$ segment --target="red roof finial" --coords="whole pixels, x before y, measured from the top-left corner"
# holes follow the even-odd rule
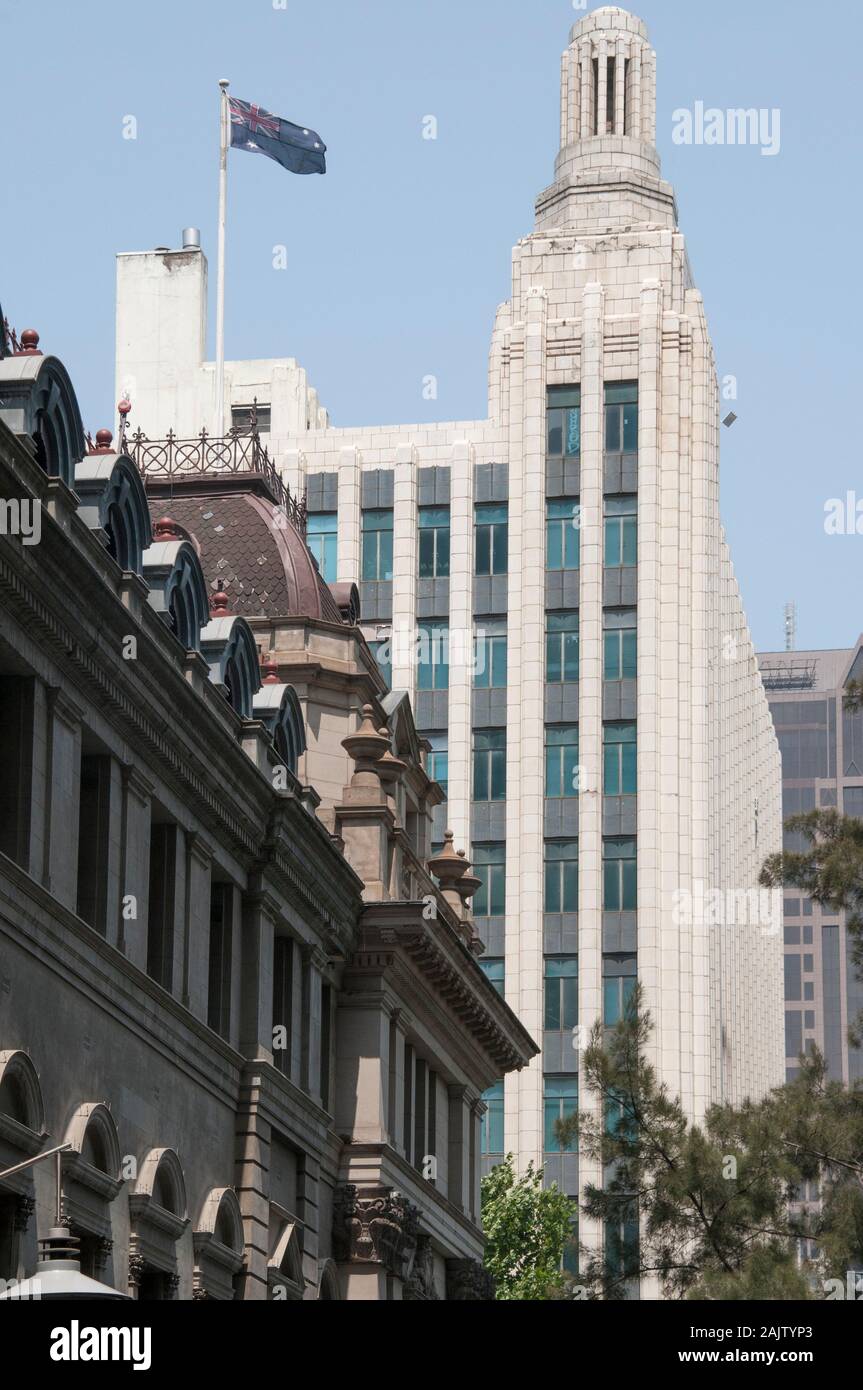
[[[263,657],[261,662],[262,684],[267,685],[281,684],[278,665],[272,653],[269,653]]]
[[[110,429],[104,428],[97,431],[96,438],[96,452],[110,452],[113,439],[113,435]]]
[[[121,417],[125,418],[132,411],[132,404],[128,397],[129,396],[124,396],[118,404],[117,408]]]
[[[36,330],[32,329],[25,329],[20,336],[20,347],[19,352],[15,355],[42,355],[38,347],[40,336]]]
[[[180,536],[180,532],[175,522],[169,516],[164,516],[157,521],[153,529],[154,539],[158,541],[177,540]]]
[[[218,581],[218,587],[216,591],[212,596],[210,605],[211,613],[214,617],[226,616],[230,610],[230,603],[228,595],[224,588],[222,581]]]

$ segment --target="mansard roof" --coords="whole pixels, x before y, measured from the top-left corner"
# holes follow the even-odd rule
[[[224,478],[212,477],[212,487],[202,491],[200,478],[195,495],[177,496],[178,478],[170,499],[162,495],[150,498],[151,515],[156,518],[168,510],[172,519],[194,538],[208,586],[213,590],[220,584],[228,595],[230,611],[248,619],[258,617],[274,619],[301,617],[340,623],[345,621],[338,603],[322,577],[300,531],[263,489],[226,490]]]

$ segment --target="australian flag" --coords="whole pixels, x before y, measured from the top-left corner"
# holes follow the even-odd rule
[[[231,97],[229,101],[231,121],[231,147],[267,155],[289,171],[300,174],[326,173],[325,153],[326,147],[317,133],[277,117],[257,106]]]

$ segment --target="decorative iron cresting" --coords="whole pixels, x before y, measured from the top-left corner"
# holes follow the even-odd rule
[[[180,439],[171,430],[164,439],[150,440],[139,428],[133,435],[125,435],[125,419],[123,425],[126,447],[144,479],[163,479],[224,473],[244,473],[259,474],[264,478],[288,520],[304,536],[306,532],[307,509],[305,496],[296,498],[282,479],[260,439],[257,422],[257,401],[250,411],[250,427],[245,429],[235,425],[224,437],[212,437],[205,428],[193,439]]]

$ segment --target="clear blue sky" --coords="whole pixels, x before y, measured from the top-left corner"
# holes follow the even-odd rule
[[[0,301],[15,327],[35,326],[72,372],[89,429],[113,422],[114,254],[179,242],[182,226],[200,225],[214,272],[219,76],[230,77],[234,94],[320,131],[330,148],[327,177],[296,178],[266,159],[237,152],[231,156],[227,344],[229,357],[296,356],[338,425],[480,417],[486,412],[486,360],[494,309],[509,293],[510,248],[532,225],[534,196],[551,181],[558,136],[559,59],[577,12],[568,0],[290,0],[144,0],[120,6],[107,0],[0,0],[3,124]],[[824,503],[863,485],[857,412],[860,389],[860,74],[863,4],[837,0],[827,9],[797,0],[643,0],[631,8],[648,22],[659,63],[659,139],[665,174],[675,185],[696,280],[705,297],[721,374],[739,378],[738,423],[723,435],[723,512],[756,645],[781,648],[783,604],[797,598],[800,648],[850,645],[863,627],[863,537],[824,535]],[[776,159],[752,149],[673,145],[672,111],[699,101],[711,107],[780,107],[782,148]],[[437,142],[421,139],[421,120],[431,113],[440,122]],[[439,400],[422,401],[422,377],[439,377]],[[272,270],[272,247],[288,246],[288,270]],[[138,120],[138,139],[121,138],[127,114]],[[829,45],[818,34],[828,14]]]

